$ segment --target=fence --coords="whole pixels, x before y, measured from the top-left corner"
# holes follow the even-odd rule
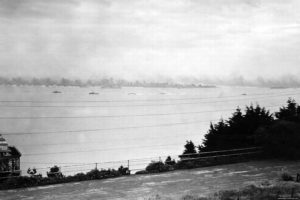
[[[252,147],[248,148],[232,149],[227,150],[206,152],[189,154],[177,155],[169,155],[179,163],[193,162],[194,167],[200,167],[231,163],[238,162],[246,161],[252,158],[257,158],[262,152],[262,147]],[[124,160],[104,162],[84,163],[76,163],[68,165],[59,165],[59,163],[55,164],[60,167],[61,172],[65,175],[73,175],[77,173],[84,173],[89,171],[93,169],[117,169],[121,166],[128,167],[131,172],[134,173],[141,170],[145,170],[145,168],[149,163],[161,161],[164,162],[168,156],[159,156],[157,157],[142,158],[136,159]],[[51,167],[36,167],[37,174],[41,173],[45,176]]]

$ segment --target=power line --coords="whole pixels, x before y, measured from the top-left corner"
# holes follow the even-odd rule
[[[44,155],[48,155],[63,154],[76,153],[93,152],[105,151],[109,150],[120,149],[128,149],[126,148],[113,148],[109,149],[97,149],[87,150],[71,151],[65,151],[55,152],[41,153],[37,153],[25,154],[22,155],[26,156],[31,156]],[[174,146],[181,145],[177,143],[175,144],[159,145],[143,146],[136,146],[133,148],[138,148],[161,147],[170,146]]]
[[[64,168],[76,168],[84,166],[93,165],[96,163],[81,163],[83,164],[68,165],[63,166],[59,166],[59,167]],[[33,167],[38,170],[46,169],[50,169],[52,167],[45,167],[37,168]],[[54,165],[56,165],[55,163]]]
[[[215,120],[206,121],[202,121],[196,120],[197,121],[184,122],[170,123],[153,125],[137,126],[128,126],[120,127],[108,128],[92,129],[72,130],[53,131],[49,131],[31,132],[2,132],[1,135],[10,135],[8,136],[17,135],[29,135],[48,134],[68,133],[93,132],[118,130],[131,129],[151,128],[154,127],[161,127],[172,126],[189,124],[202,123],[207,123]],[[219,112],[217,111],[204,111],[207,112]],[[226,111],[230,111],[233,109],[227,110],[227,108]],[[269,106],[272,107],[277,107],[275,106]],[[225,110],[221,110],[221,111],[225,111]],[[217,120],[219,119],[214,119]]]
[[[36,146],[55,146],[64,145],[62,146],[70,145],[87,144],[99,144],[99,140],[98,142],[80,142],[62,143],[43,143],[35,144],[37,143],[31,144],[18,144],[18,146],[26,147],[27,146],[31,146],[29,147]],[[154,139],[155,140],[159,139],[161,142],[161,139],[170,138],[175,136],[173,135],[166,135],[168,136],[151,137],[147,137],[147,141]],[[140,141],[144,139],[144,137],[138,137],[133,138],[127,139],[132,142],[133,141]],[[189,137],[198,135],[200,134],[189,134],[184,136],[189,136]],[[123,138],[120,138],[120,140],[125,141],[123,140],[128,141]],[[116,140],[118,139],[114,139],[114,141]]]
[[[22,161],[20,162],[24,163],[33,164],[51,165],[55,163],[56,164],[73,164],[77,165],[86,164],[96,164],[94,163],[103,164],[118,164],[128,162],[128,160],[130,160],[131,164],[133,162],[141,161],[145,161],[153,159],[157,159],[159,157],[168,157],[166,156],[157,156],[155,157],[151,157],[137,158],[133,158],[129,159],[125,160],[115,160],[111,161],[97,162],[84,163],[70,162],[46,162],[48,163],[42,162],[43,163],[39,162]],[[173,156],[179,156],[177,155],[170,155]]]
[[[155,125],[137,126],[132,126],[118,127],[110,128],[92,129],[72,130],[52,131],[29,132],[3,132],[0,134],[5,135],[11,135],[9,136],[16,135],[28,135],[47,134],[67,133],[92,132],[103,131],[119,130],[130,129],[151,128],[154,127],[159,127],[172,126],[189,124],[200,123],[205,123],[209,122],[214,121],[214,120],[207,121],[202,121],[196,120],[198,121],[183,122],[173,123],[159,124]],[[225,109],[223,110],[216,110],[193,112],[196,113],[202,113],[213,112],[228,111],[232,111],[232,109]],[[173,115],[174,113],[163,113],[161,114],[157,114],[160,115]],[[278,105],[274,106],[268,106],[271,107],[277,107]],[[183,114],[188,114],[188,112],[187,112]],[[174,114],[178,114],[180,113],[176,113]],[[143,115],[146,116],[147,114]],[[191,112],[189,113],[194,113],[192,112]],[[214,119],[217,120],[219,119]]]
[[[163,101],[170,101],[189,100],[198,100],[205,99],[220,98],[224,98],[239,97],[242,95],[230,95],[232,96],[216,97],[201,97],[183,98],[175,98],[165,99],[167,98],[159,99],[139,99],[121,100],[90,100],[82,101],[84,100],[78,101],[79,100],[75,101],[70,100],[64,101],[50,101],[40,100],[42,101],[34,100],[0,100],[0,103],[103,103],[118,102],[116,103],[123,102],[144,102]],[[255,95],[266,95],[266,93],[257,93],[259,94],[251,94],[252,96]],[[275,93],[267,93],[268,94],[277,94]]]
[[[158,124],[154,125],[136,126],[129,126],[110,128],[92,129],[73,130],[55,131],[34,132],[1,132],[1,135],[10,135],[8,136],[17,135],[30,135],[49,134],[68,133],[74,133],[89,132],[108,131],[115,130],[134,129],[148,128],[157,127],[162,127],[173,126],[190,124],[205,123],[209,122],[208,121],[204,121],[198,120],[197,121],[183,122],[172,123]]]
[[[127,107],[146,107],[151,106],[149,107],[158,106],[165,106],[184,105],[197,104],[201,103],[205,104],[226,102],[236,100],[250,100],[254,99],[255,100],[259,98],[259,99],[263,99],[267,97],[277,97],[289,95],[299,95],[300,93],[286,93],[288,94],[272,95],[267,95],[260,97],[242,98],[234,99],[230,99],[215,101],[194,102],[175,103],[169,104],[171,103],[165,104],[141,104],[121,105],[0,105],[0,107],[13,108],[61,108],[84,108],[88,107],[97,108],[108,108]]]
[[[134,159],[122,160],[114,161],[86,163],[79,163],[75,164],[71,163],[57,163],[54,165],[63,164],[69,164],[71,165],[59,166],[59,167],[63,168],[67,168],[67,170],[74,169],[78,169],[73,171],[83,170],[85,170],[79,167],[98,164],[100,165],[107,164],[117,164],[124,163],[130,161],[132,167],[133,166],[139,166],[149,164],[149,161],[154,159],[155,160],[162,160],[160,159],[168,157],[166,156],[157,156],[155,157],[142,158]],[[233,149],[217,151],[205,152],[199,153],[185,154],[185,156],[196,155],[205,155],[213,153],[218,153],[229,152],[251,150],[261,150],[261,147],[250,147],[252,148]],[[238,155],[261,152],[262,151],[253,151],[251,152],[241,152],[237,154],[220,155],[216,155],[210,156],[212,155],[206,156],[202,156],[199,158],[192,158],[186,159],[184,160],[204,159],[202,158],[213,157],[220,157],[225,156]],[[55,162],[51,163],[47,163],[23,162],[24,163],[46,164],[52,164]],[[42,168],[34,168],[40,170],[52,168],[50,167],[46,167]],[[176,157],[180,157],[180,155],[167,155],[169,156]],[[62,171],[65,172],[67,171]]]
[[[147,160],[156,159],[159,157],[168,157],[166,156],[158,156],[156,157],[150,157],[138,158],[134,158],[123,160],[103,161],[105,162],[96,162],[99,164],[112,164],[123,163],[128,162],[129,159],[131,161],[129,162],[143,161]],[[79,164],[77,165],[84,164],[95,164],[95,162],[85,163],[69,162],[46,162],[48,163],[42,162],[43,163],[39,162],[21,161],[22,163],[35,164],[41,164],[46,165],[50,164],[51,165],[55,163],[58,164]],[[173,154],[172,156],[174,156]]]
[[[104,115],[84,116],[36,116],[12,117],[0,117],[0,119],[10,119],[14,120],[29,119],[74,119],[93,118],[115,118],[134,117],[141,117],[160,116],[180,115],[196,114],[200,114],[213,112],[232,111],[232,109],[223,109],[221,110],[210,110],[202,111],[184,112],[164,113],[143,114],[136,114],[116,115]],[[273,105],[269,106],[265,106],[268,107],[273,107],[282,106],[280,105]]]

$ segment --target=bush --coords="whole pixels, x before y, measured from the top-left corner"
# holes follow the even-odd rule
[[[92,170],[88,172],[87,173],[86,175],[90,180],[97,179],[107,178],[119,176],[123,175],[119,172],[113,169],[103,170],[99,171],[98,169],[94,169]]]
[[[294,179],[291,175],[285,172],[285,173],[282,174],[281,177],[283,181],[293,181]]]
[[[156,173],[170,171],[171,168],[170,167],[168,164],[164,164],[164,163],[160,161],[158,162],[152,162],[146,167],[146,171],[150,172],[151,173]]]
[[[78,181],[88,180],[87,179],[87,178],[86,174],[82,173],[78,173],[73,176],[71,176],[71,179]]]
[[[50,168],[50,172],[55,173],[59,172],[60,171],[59,167],[55,165],[56,166],[54,166]]]
[[[124,167],[121,165],[118,170],[118,172],[122,175],[130,175],[130,171],[128,167]]]
[[[197,166],[195,162],[196,161],[188,161],[180,160],[182,161],[178,161],[175,166],[175,169],[189,169],[196,168]]]
[[[5,179],[1,179],[0,184],[0,190],[20,188],[37,186],[53,184],[64,183],[79,181],[108,178],[117,177],[123,175],[128,175],[128,173],[127,168],[123,168],[121,167],[118,171],[113,169],[103,170],[94,169],[86,173],[79,173],[72,176],[57,176],[57,174],[62,175],[60,171],[57,171],[57,168],[53,170],[49,170],[51,171],[46,173],[49,175],[50,173],[55,174],[49,178],[49,177],[43,177],[40,175],[33,175],[29,177],[27,176],[12,177],[8,177]],[[122,174],[121,172],[126,172],[126,174]]]
[[[165,161],[165,164],[170,165],[172,166],[176,164],[176,162],[173,158],[173,161],[172,159],[169,155]]]

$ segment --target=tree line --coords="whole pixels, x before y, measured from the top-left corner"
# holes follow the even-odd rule
[[[205,135],[201,145],[197,146],[191,141],[187,141],[185,145],[184,154],[222,150],[259,146],[263,147],[265,154],[271,157],[290,159],[300,159],[300,107],[295,100],[290,98],[287,102],[287,105],[280,108],[278,112],[273,113],[258,105],[253,105],[247,106],[243,111],[238,107],[234,113],[227,120],[221,119],[215,124],[211,123],[208,131]]]
[[[129,81],[122,79],[104,78],[83,80],[77,79],[73,79],[63,78],[59,79],[47,78],[32,78],[14,77],[12,78],[0,77],[0,85],[14,85],[21,86],[25,85],[42,86],[75,86],[79,87],[96,86],[100,86],[105,88],[109,88],[130,87],[149,87],[172,88],[213,88],[216,86],[210,85],[204,85],[197,83],[187,84],[181,83],[177,83],[172,81],[168,82],[142,81]]]

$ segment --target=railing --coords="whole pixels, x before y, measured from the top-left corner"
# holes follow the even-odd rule
[[[184,154],[177,156],[182,159],[188,158],[199,157],[207,157],[212,156],[225,155],[229,155],[231,153],[247,153],[255,151],[262,151],[262,147],[250,147],[248,148],[231,149],[227,150],[214,151],[204,152],[196,153]]]
[[[217,151],[199,153],[178,155],[182,159],[178,162],[184,163],[191,162],[196,167],[201,167],[217,165],[224,164],[241,162],[250,160],[251,159],[257,159],[263,153],[263,149],[260,147],[252,147],[250,148],[236,149]]]

